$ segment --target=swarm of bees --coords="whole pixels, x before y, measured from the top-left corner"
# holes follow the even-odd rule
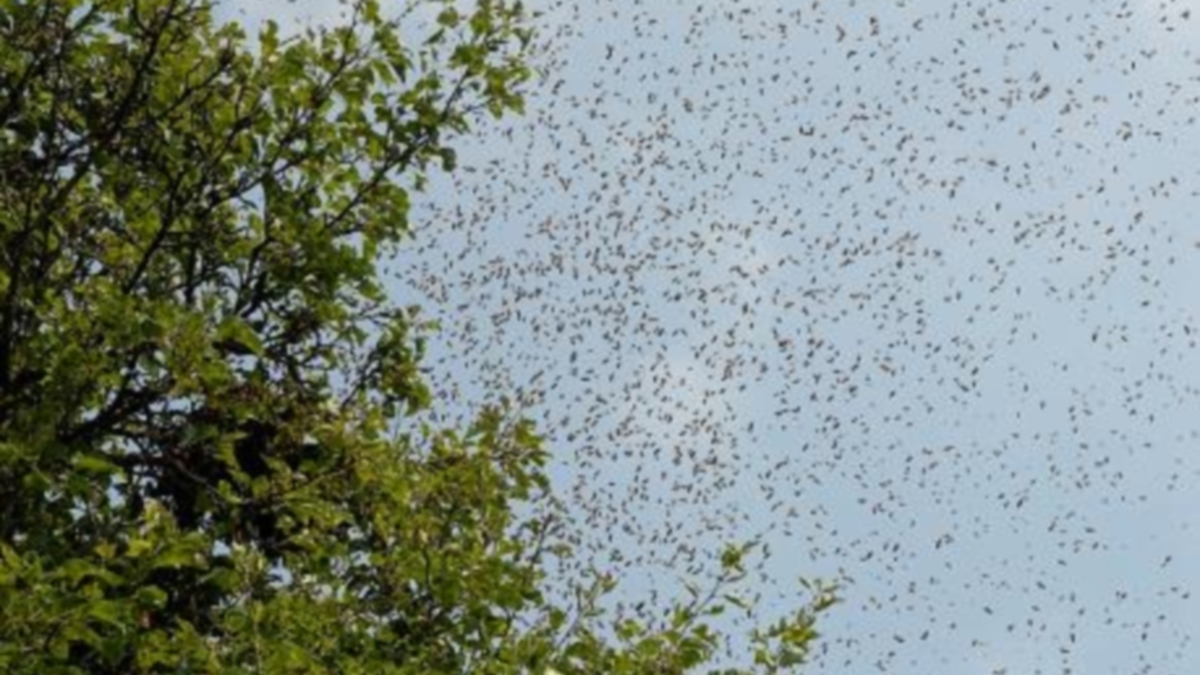
[[[1200,670],[1200,617],[1190,596],[1200,565],[1200,544],[1190,528],[1200,500],[1198,474],[1197,241],[1197,26],[1185,1],[929,2],[549,0],[528,3],[541,13],[540,81],[529,90],[528,115],[459,141],[464,170],[436,180],[415,214],[416,241],[393,265],[398,299],[419,304],[444,325],[430,361],[435,388],[461,412],[501,394],[517,395],[554,450],[553,476],[578,536],[567,574],[594,566],[614,571],[630,594],[658,602],[678,593],[680,577],[710,573],[720,541],[762,540],[756,581],[764,614],[794,606],[796,575],[841,580],[846,602],[821,628],[824,643],[810,673],[1180,673]]]

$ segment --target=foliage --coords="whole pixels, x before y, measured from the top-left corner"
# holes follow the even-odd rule
[[[417,43],[372,0],[354,1],[347,24],[286,39],[268,22],[253,49],[237,24],[216,25],[204,0],[0,0],[0,608],[0,670],[12,673],[254,672],[353,673],[681,672],[710,661],[719,641],[704,622],[737,598],[698,593],[657,630],[625,620],[606,625],[598,601],[614,584],[605,576],[568,612],[542,594],[544,558],[564,553],[547,518],[518,519],[519,508],[546,492],[545,451],[535,431],[500,405],[485,409],[468,429],[434,429],[413,416],[434,403],[417,368],[428,332],[415,309],[393,307],[377,280],[376,265],[408,232],[409,193],[420,189],[429,170],[455,168],[451,141],[483,113],[521,112],[532,34],[520,4],[481,0],[469,11],[434,1],[430,34]],[[801,662],[813,638],[812,618],[833,600],[820,588],[798,614],[755,636],[758,665],[770,672]],[[740,578],[743,549],[729,549],[718,589]]]

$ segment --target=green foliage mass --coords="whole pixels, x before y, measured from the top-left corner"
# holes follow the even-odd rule
[[[516,515],[547,490],[546,451],[531,425],[499,406],[485,409],[467,429],[433,429],[413,416],[436,403],[418,375],[426,330],[414,309],[393,306],[380,285],[375,266],[408,232],[409,196],[432,170],[454,170],[455,155],[448,143],[482,117],[520,111],[530,71],[531,21],[518,2],[480,0],[472,7],[426,1],[428,34],[417,40],[373,0],[353,1],[345,24],[284,39],[270,22],[251,44],[238,24],[217,25],[205,0],[0,0],[0,672],[17,673],[673,673],[710,664],[720,643],[707,618],[742,602],[725,590],[742,576],[743,548],[729,548],[714,592],[696,591],[653,627],[605,615],[599,599],[614,586],[611,576],[574,580],[578,601],[561,609],[544,592],[546,558],[566,553],[549,520]],[[814,637],[813,617],[833,602],[827,589],[817,588],[794,615],[750,637],[751,661],[768,673],[802,662]]]

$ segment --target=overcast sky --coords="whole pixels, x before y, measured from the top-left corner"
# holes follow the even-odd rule
[[[438,383],[456,380],[463,402],[483,402],[503,392],[523,392],[553,447],[558,488],[574,502],[584,558],[619,573],[631,594],[678,589],[671,582],[723,540],[763,536],[770,553],[753,580],[769,613],[794,603],[797,575],[843,580],[845,601],[822,625],[823,651],[808,673],[1200,673],[1200,609],[1191,593],[1200,576],[1198,418],[1200,310],[1199,138],[1194,123],[1200,99],[1200,1],[1028,2],[536,1],[546,46],[537,55],[547,77],[530,88],[526,118],[480,125],[480,136],[458,144],[465,170],[419,199],[417,243],[390,271],[398,301],[421,303],[446,326],[433,358]],[[337,5],[311,0],[269,7],[285,25],[301,15],[328,21]],[[265,4],[244,3],[245,18],[261,20]]]

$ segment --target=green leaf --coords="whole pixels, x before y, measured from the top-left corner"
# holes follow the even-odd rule
[[[124,623],[124,617],[123,606],[116,601],[106,600],[99,600],[88,605],[87,610],[88,616],[114,626],[121,627]]]
[[[5,566],[10,570],[19,571],[23,566],[22,560],[16,551],[10,545],[0,542],[0,557],[4,562]]]
[[[460,17],[456,9],[452,7],[447,7],[438,14],[437,23],[441,26],[448,28],[453,28],[457,26],[460,20]]]
[[[442,148],[438,151],[441,158],[444,170],[450,172],[454,171],[457,167],[457,154],[452,148]]]
[[[278,31],[278,25],[275,21],[268,19],[265,23],[263,29],[260,33],[259,38],[261,53],[264,59],[268,59],[275,54],[279,46]]]
[[[195,567],[201,564],[197,557],[197,553],[191,547],[172,546],[154,557],[153,564],[153,568],[160,568],[167,567],[171,568],[188,567]]]
[[[139,586],[134,595],[134,599],[139,606],[157,609],[164,607],[167,603],[168,597],[167,593],[158,586],[150,585]]]
[[[76,455],[74,462],[76,467],[84,472],[102,475],[108,475],[120,473],[122,469],[105,458],[98,455]]]

